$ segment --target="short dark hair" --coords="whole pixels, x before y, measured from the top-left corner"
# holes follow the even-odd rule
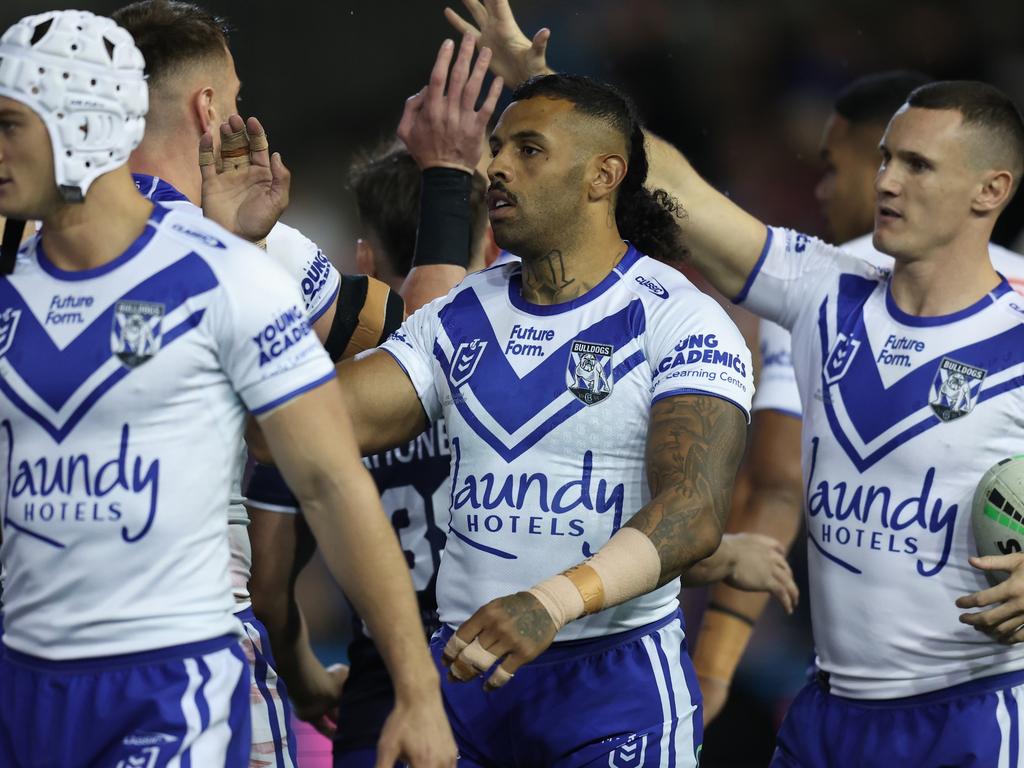
[[[360,218],[364,226],[373,230],[385,252],[383,256],[395,274],[405,276],[410,271],[414,254],[419,216],[419,207],[422,183],[420,169],[404,146],[389,142],[375,150],[358,156],[350,168],[349,184],[355,196]],[[486,182],[476,173],[470,197],[473,247],[480,242],[487,224],[487,214],[485,202]]]
[[[531,78],[515,89],[511,96],[513,102],[539,97],[567,100],[581,113],[604,122],[622,135],[627,149],[627,172],[617,191],[615,207],[616,222],[621,236],[632,243],[643,253],[663,261],[679,261],[685,251],[681,242],[677,218],[684,216],[679,203],[664,190],[647,190],[644,186],[649,171],[643,128],[632,101],[614,86],[581,75],[565,74],[551,74]]]
[[[1012,100],[1001,90],[987,83],[976,81],[940,81],[919,87],[912,92],[907,100],[908,105],[915,108],[958,111],[962,117],[963,124],[984,129],[992,139],[986,145],[995,149],[1014,176],[1014,190],[1020,184],[1024,163],[1024,121],[1019,110]]]
[[[145,72],[151,85],[158,84],[168,73],[207,57],[222,56],[227,48],[231,29],[226,20],[210,13],[197,5],[177,0],[139,0],[112,13],[112,18],[132,35],[145,61]]]
[[[912,91],[933,80],[923,73],[909,70],[892,70],[867,75],[857,79],[846,86],[835,99],[833,108],[836,113],[854,125],[874,124],[879,123],[886,124],[905,102]]]

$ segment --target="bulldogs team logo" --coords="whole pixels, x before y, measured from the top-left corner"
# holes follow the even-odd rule
[[[3,357],[10,348],[21,316],[21,310],[8,308],[0,312],[0,357]]]
[[[931,397],[929,402],[934,412],[944,423],[969,414],[977,403],[979,393],[987,371],[947,358],[943,358],[931,386]]]
[[[823,376],[826,385],[832,385],[842,379],[848,371],[851,364],[857,352],[861,345],[861,341],[849,337],[843,333],[838,333],[836,340],[824,365]]]
[[[645,765],[646,744],[648,735],[644,734],[638,737],[634,734],[625,742],[619,746],[609,755],[608,764],[611,768],[639,768]]]
[[[122,300],[115,303],[111,337],[111,350],[126,366],[133,368],[145,362],[157,353],[161,346],[161,323],[165,309],[163,304],[128,300]]]
[[[572,394],[588,406],[601,402],[611,394],[613,385],[612,355],[614,347],[610,345],[574,340],[571,345],[566,374],[567,387]]]
[[[469,380],[479,363],[488,342],[475,339],[469,342],[462,342],[457,349],[452,361],[450,373],[450,381],[453,387],[457,388]]]

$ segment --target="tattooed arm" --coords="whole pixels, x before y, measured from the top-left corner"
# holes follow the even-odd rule
[[[539,656],[551,643],[560,628],[570,621],[645,594],[675,579],[686,569],[714,553],[719,544],[728,510],[733,481],[744,449],[746,428],[744,412],[725,399],[698,395],[680,395],[663,398],[652,407],[645,458],[652,499],[589,560],[530,589],[490,601],[460,626],[445,648],[443,659],[452,680],[469,681],[501,661],[486,683],[489,689],[506,683],[520,666]]]
[[[733,483],[745,447],[746,427],[744,414],[733,404],[723,399],[709,396],[682,395],[664,398],[653,406],[648,434],[646,458],[647,473],[652,499],[625,525],[642,532],[649,538],[657,551],[661,562],[660,586],[679,576],[691,566],[713,554],[718,547],[729,511]]]

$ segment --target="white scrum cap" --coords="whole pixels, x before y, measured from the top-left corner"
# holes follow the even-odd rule
[[[45,122],[53,147],[57,185],[66,201],[82,201],[91,183],[99,176],[124,164],[143,138],[149,94],[144,76],[144,60],[129,33],[110,19],[84,11],[52,11],[23,18],[7,30],[0,40],[0,95],[27,105]]]

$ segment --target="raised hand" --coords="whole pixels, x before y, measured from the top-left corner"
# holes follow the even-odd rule
[[[533,76],[552,73],[546,62],[546,49],[551,34],[548,28],[541,28],[531,40],[524,34],[513,16],[508,0],[461,0],[476,24],[469,23],[447,6],[444,11],[446,19],[460,34],[471,35],[479,45],[491,48],[493,52],[491,68],[496,75],[501,76],[510,87],[515,87]]]
[[[470,67],[475,46],[472,35],[464,35],[458,55],[449,75],[454,45],[451,40],[445,40],[439,51],[427,87],[407,100],[397,133],[421,169],[436,167],[456,168],[472,174],[484,152],[488,122],[494,111],[502,86],[502,77],[495,78],[480,109],[475,108],[492,53],[487,47],[481,50],[471,72]]]
[[[530,592],[519,592],[493,600],[476,611],[457,631],[450,639],[443,652],[443,662],[449,669],[449,679],[467,682],[484,673],[500,662],[485,683],[485,689],[492,690],[506,684],[520,667],[538,656],[549,647],[558,630],[547,609]]]
[[[288,205],[290,186],[290,173],[283,163],[279,153],[270,154],[265,132],[257,119],[251,116],[244,124],[239,115],[233,115],[220,126],[221,142],[219,163],[215,155],[212,136],[208,131],[200,139],[199,163],[202,176],[202,207],[205,215],[238,236],[253,242],[263,241]]]

